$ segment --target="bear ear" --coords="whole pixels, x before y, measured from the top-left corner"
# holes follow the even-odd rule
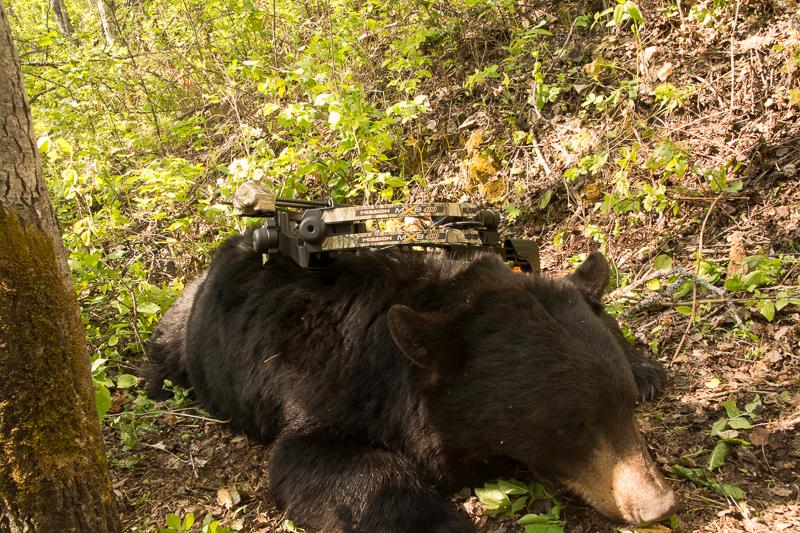
[[[587,258],[574,272],[566,278],[591,298],[599,302],[610,280],[610,271],[608,263],[603,254],[599,252],[593,252]]]
[[[423,368],[438,371],[452,370],[460,364],[464,352],[463,339],[454,326],[453,320],[443,313],[417,312],[406,306],[397,304],[391,307],[388,312],[387,321],[390,333],[393,339],[402,352],[416,365]]]

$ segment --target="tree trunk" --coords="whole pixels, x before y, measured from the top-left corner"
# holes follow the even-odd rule
[[[62,35],[69,37],[73,34],[74,30],[63,0],[50,0],[50,4],[53,11],[60,31]]]
[[[66,259],[53,210],[50,204],[39,164],[30,111],[24,94],[18,56],[13,43],[4,5],[0,0],[0,532],[116,532],[120,529],[96,410],[82,322],[68,273]]]
[[[116,19],[114,12],[114,8],[111,0],[97,0],[97,4],[101,22],[108,47],[112,47],[116,39],[117,35]]]

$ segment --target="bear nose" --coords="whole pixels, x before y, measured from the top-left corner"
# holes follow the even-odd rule
[[[667,518],[678,511],[679,507],[674,492],[671,490],[661,496],[653,499],[648,502],[646,506],[638,510],[636,518],[638,523],[649,523],[661,521]]]

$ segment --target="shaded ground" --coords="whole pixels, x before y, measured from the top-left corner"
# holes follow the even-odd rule
[[[787,90],[799,84],[785,50],[798,45],[798,17],[769,3],[746,6],[737,4],[734,28],[713,32],[695,24],[677,27],[672,22],[654,23],[643,37],[642,48],[656,47],[643,74],[643,87],[632,114],[595,117],[582,114],[578,92],[565,96],[565,109],[523,118],[521,127],[534,133],[537,145],[512,150],[493,179],[510,189],[516,181],[525,182],[525,192],[514,200],[526,211],[505,233],[537,237],[542,246],[543,271],[554,275],[566,271],[571,257],[603,245],[621,276],[608,301],[628,308],[664,289],[645,290],[640,282],[652,272],[653,259],[662,253],[672,257],[675,265],[694,273],[696,254],[726,270],[743,255],[763,254],[788,258],[779,279],[762,290],[768,296],[784,290],[798,295],[800,243],[800,131],[797,106],[787,105]],[[625,320],[638,340],[652,347],[670,370],[671,382],[663,398],[639,407],[641,426],[654,456],[677,491],[685,508],[678,515],[675,531],[800,531],[800,307],[788,305],[770,323],[743,297],[729,300],[749,328],[738,328],[724,301],[710,293],[698,293],[694,315],[698,320],[687,330],[688,316],[677,305],[694,306],[691,292],[678,303],[663,297]],[[119,425],[106,424],[106,441],[114,465],[113,474],[124,520],[131,531],[150,531],[168,513],[211,513],[225,524],[246,531],[282,531],[284,518],[272,505],[267,485],[267,448],[230,432],[224,424],[199,418],[192,409],[140,418],[153,424],[138,428],[139,442],[130,450],[122,449]],[[646,120],[654,137],[667,135],[709,168],[741,161],[742,190],[720,196],[695,174],[671,178],[667,196],[678,208],[678,214],[643,212],[641,217],[600,216],[597,201],[612,177],[607,173],[562,183],[562,173],[592,149],[615,150],[642,133],[618,126]],[[428,145],[431,188],[416,192],[420,198],[449,197],[471,190],[468,183],[453,191],[437,179],[452,175],[469,182],[468,150],[462,148],[474,127],[457,128],[472,117],[490,138],[508,118],[504,104],[484,100],[481,117],[454,92],[440,86],[439,97],[431,100],[439,121],[455,132]],[[714,481],[738,485],[747,496],[738,502],[677,477],[671,466],[704,467],[718,439],[710,435],[712,425],[727,414],[721,402],[734,399],[741,410],[758,395],[762,404],[754,409],[750,428],[738,431],[752,446],[732,446]],[[576,62],[587,63],[601,43],[606,58],[635,63],[637,48],[629,38],[612,44],[572,39],[569,25],[555,25],[554,38]],[[616,527],[578,500],[554,487],[564,507],[565,530],[572,532],[611,531]],[[657,112],[651,91],[666,63],[671,65],[670,81],[693,87],[688,103],[676,113]],[[480,503],[466,491],[454,502],[473,516],[481,532],[523,531],[510,520],[485,517]],[[564,148],[566,142],[579,129],[593,141],[579,154]],[[642,1],[653,21],[668,6]],[[548,190],[553,199],[545,209],[537,209]],[[120,412],[126,398],[117,395],[113,412]],[[619,136],[604,135],[617,127]]]

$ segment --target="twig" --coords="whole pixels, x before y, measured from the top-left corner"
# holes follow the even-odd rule
[[[158,450],[163,452],[173,457],[180,462],[186,464],[190,464],[190,461],[182,458],[166,449],[163,443],[153,444],[146,443],[144,442],[140,442],[143,446]]]
[[[545,171],[546,175],[552,174],[552,169],[547,162],[544,157],[541,150],[535,133],[532,128],[530,132],[531,140],[531,146],[533,147],[539,161]]]
[[[721,196],[720,194],[712,203],[709,207],[702,223],[698,240],[698,248],[696,254],[696,264],[694,278],[699,279],[700,268],[703,256],[702,251],[705,231],[707,223],[714,208]],[[697,285],[695,282],[692,287],[692,306],[691,311],[687,325],[675,351],[673,355],[673,359],[678,356],[684,344],[692,325],[695,320],[697,308]]]
[[[737,0],[736,4],[735,17],[731,31],[730,44],[730,57],[731,79],[730,102],[730,113],[733,114],[735,90],[735,69],[734,46],[734,38],[738,23],[740,4],[740,0]]]
[[[560,49],[554,57],[555,59],[559,59],[563,54],[566,47],[569,42],[572,35],[578,19],[574,19],[564,43]]]
[[[172,415],[178,417],[202,420],[208,422],[213,423],[226,424],[230,422],[230,420],[222,420],[196,415],[174,411],[147,411],[149,412],[139,413],[125,412],[110,414],[106,416],[111,417],[120,417],[126,415],[136,417],[155,417],[163,415]]]
[[[616,300],[628,293],[632,294],[632,292],[654,279],[665,277],[670,277],[676,274],[677,272],[675,268],[664,271],[655,271],[645,276],[626,286],[617,289],[608,294],[606,298],[611,301]]]
[[[701,305],[704,304],[710,304],[737,303],[745,304],[751,302],[759,301],[774,300],[774,297],[764,296],[759,297],[741,298],[698,298],[697,303]],[[671,301],[656,299],[655,301],[651,301],[647,307],[676,307],[691,304],[691,300],[683,300]],[[789,295],[790,298],[800,298],[800,293]]]
[[[637,304],[621,313],[619,318],[627,318],[652,305],[663,298],[671,298],[689,277],[685,275],[681,275],[661,293],[644,299]],[[668,272],[657,272],[656,275],[649,279],[654,279],[660,275],[664,276],[668,274]]]
[[[199,479],[199,478],[195,464],[193,457],[193,455],[191,451],[189,451],[189,458],[195,479]]]

